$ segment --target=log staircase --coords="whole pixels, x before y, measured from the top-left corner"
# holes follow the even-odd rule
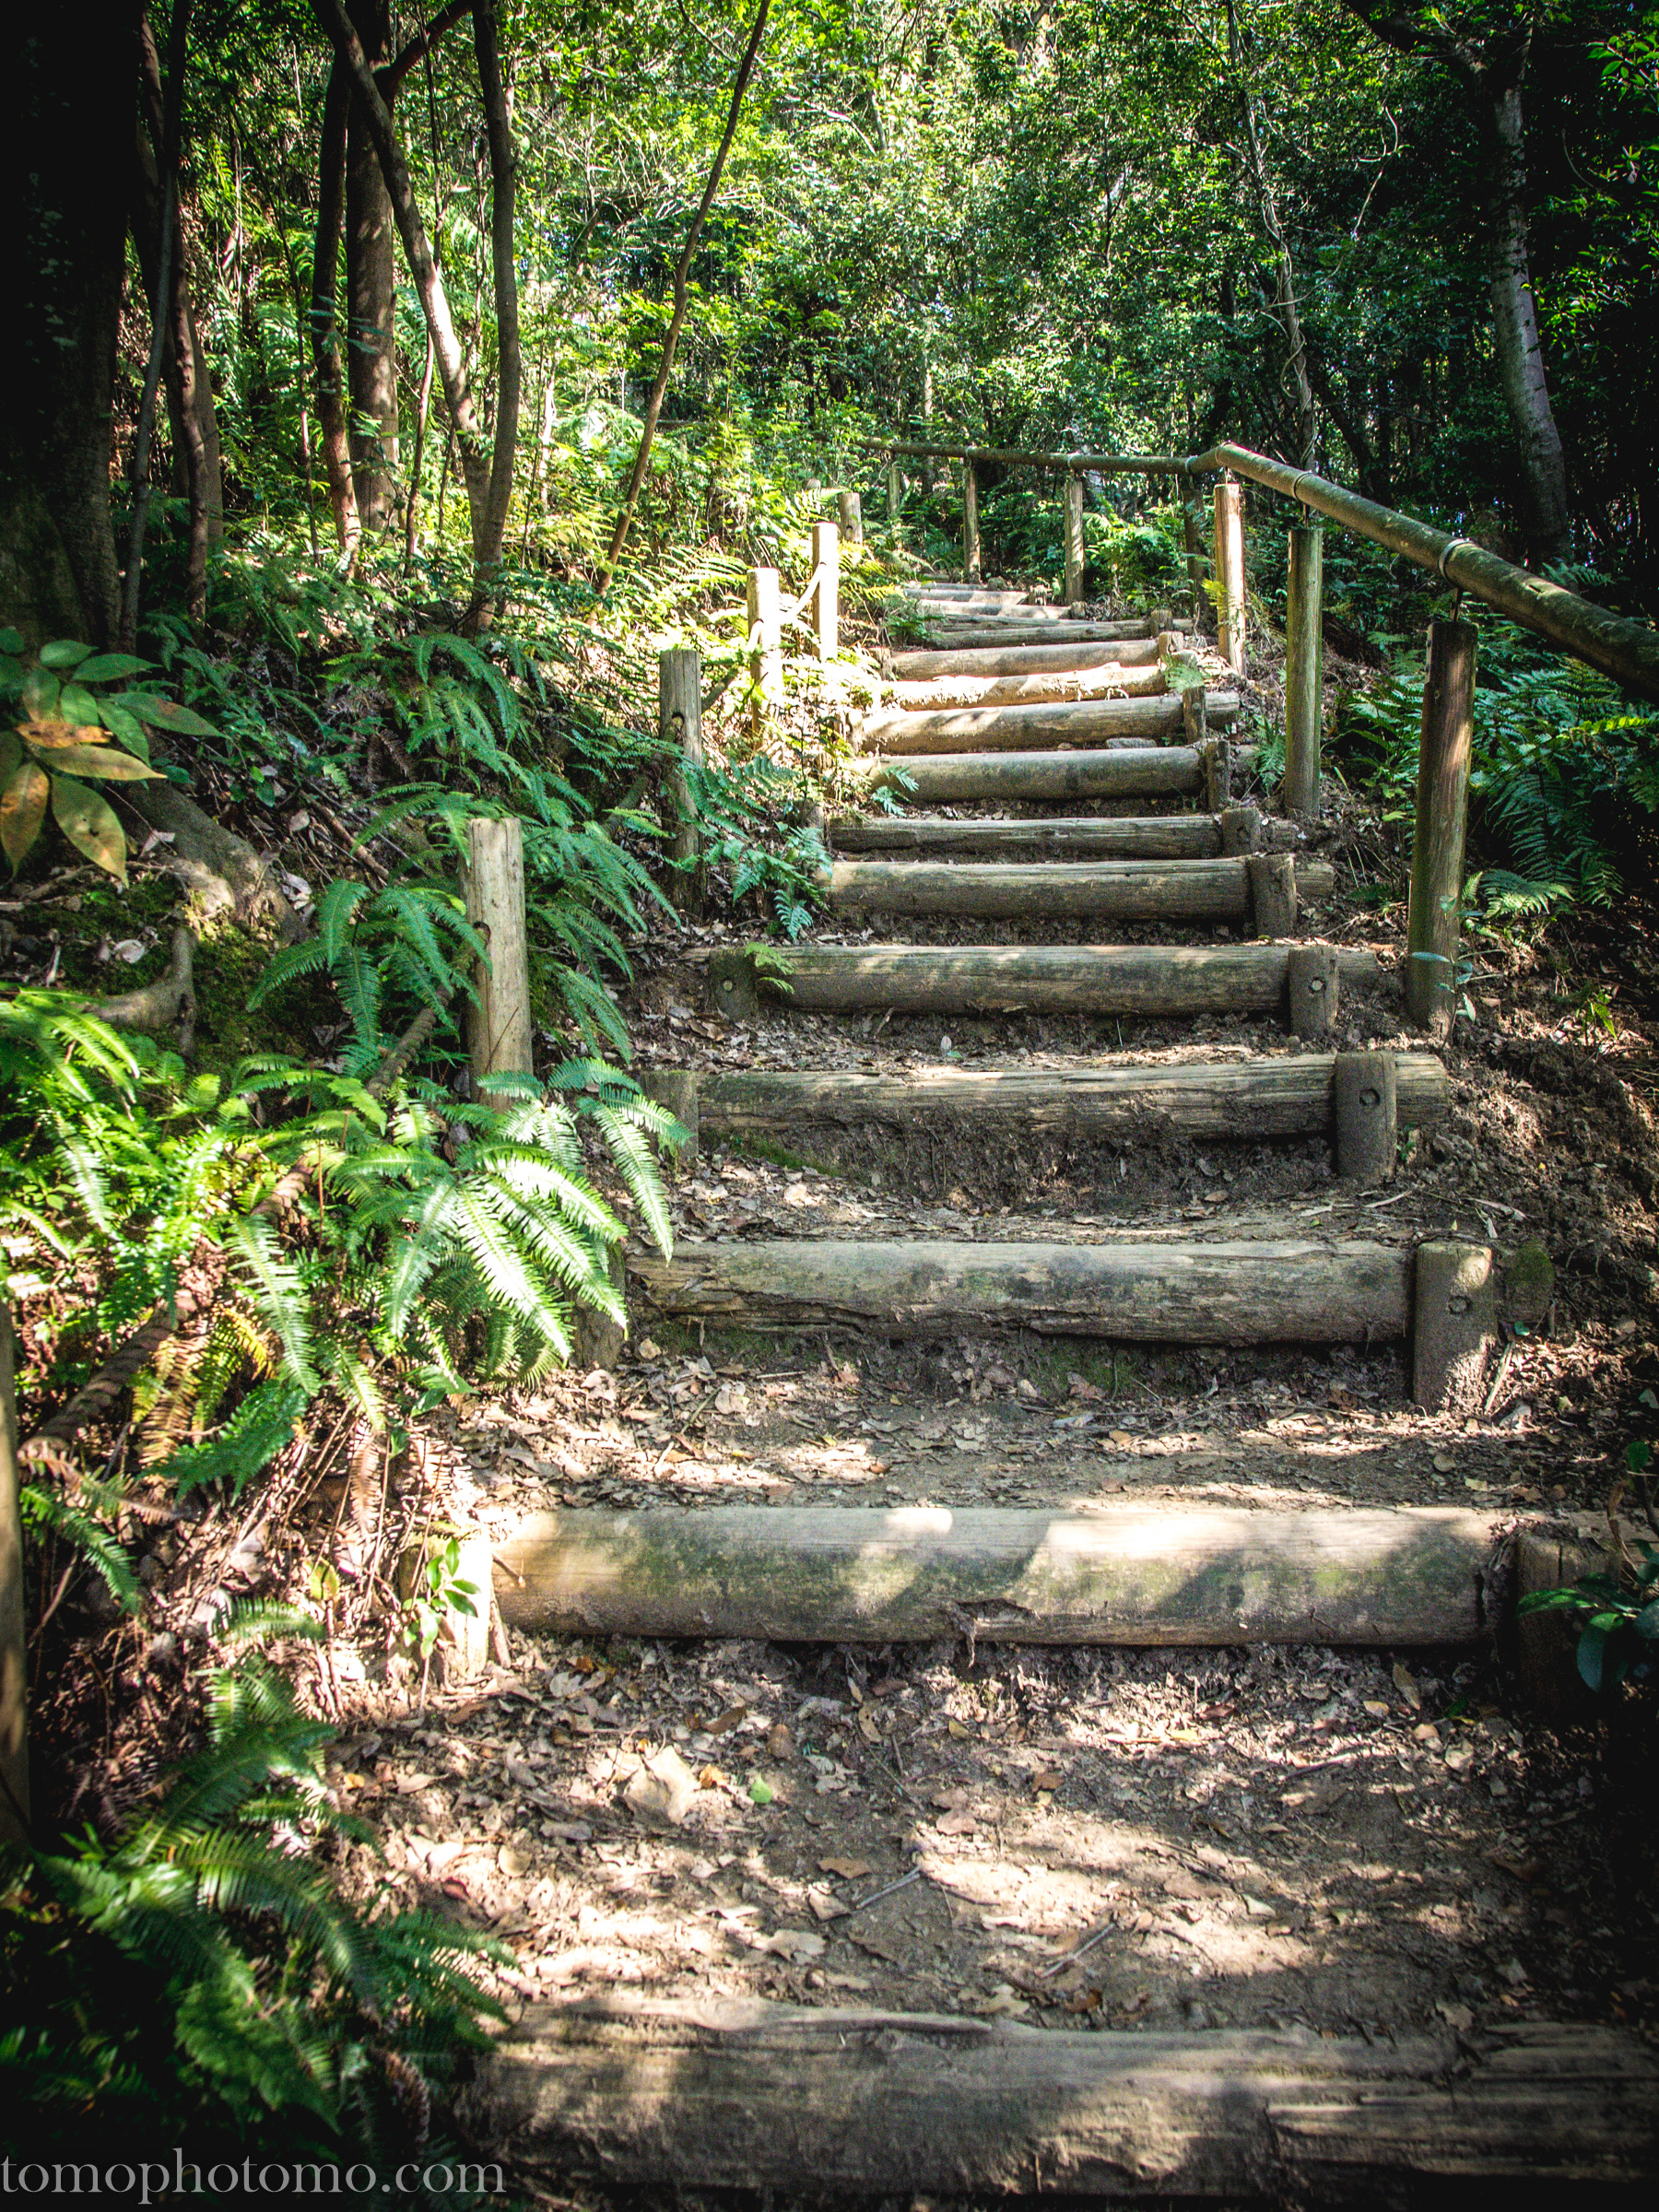
[[[1328,1138],[1337,1174],[1363,1185],[1393,1177],[1401,1130],[1430,1127],[1448,1112],[1446,1070],[1433,1052],[1342,1051],[1351,1009],[1390,988],[1371,956],[1326,942],[1318,924],[1334,885],[1297,827],[1235,798],[1237,694],[1203,676],[1197,646],[1169,620],[1089,620],[1016,593],[930,583],[911,593],[884,697],[862,720],[858,809],[826,826],[835,858],[819,935],[795,947],[723,947],[709,961],[710,1001],[731,1024],[799,1023],[801,1065],[648,1079],[703,1142],[769,1142],[812,1159],[862,1130],[980,1142],[1016,1167],[1023,1149]],[[632,2006],[527,2014],[492,2068],[488,2124],[503,2147],[615,2180],[867,2196],[1013,2193],[1216,2201],[1408,2202],[1458,2176],[1626,2181],[1655,2155],[1652,2064],[1601,2030],[1541,2029],[1461,2053],[1430,2036],[1418,2050],[1284,2036],[1062,2034],[969,2020],[759,2005]],[[880,1641],[942,1635],[1022,1642],[1459,1644],[1490,1633],[1500,1522],[1467,1507],[1189,1507],[1101,1499],[1082,1512],[771,1506],[543,1514],[498,1549],[498,1596],[508,1625],[528,1630]],[[1460,1241],[1335,1234],[1208,1207],[1202,1222],[1097,1223],[1008,1239],[987,1218],[952,1238],[825,1236],[679,1242],[672,1260],[629,1252],[629,1303],[641,1325],[837,1329],[956,1342],[1009,1328],[1143,1346],[1400,1345],[1409,1389],[1430,1409],[1468,1410],[1498,1321],[1495,1254]],[[927,1021],[995,1023],[1000,1059],[891,1073],[811,1065],[814,1024],[859,1036]],[[1281,1050],[1201,1056],[1228,1018],[1277,1016]],[[1136,1056],[1123,1030],[1199,1023],[1198,1056]],[[1050,1025],[1045,1066],[1018,1051],[1032,1022]]]

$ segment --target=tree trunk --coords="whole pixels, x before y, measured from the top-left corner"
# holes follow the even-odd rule
[[[337,64],[359,100],[381,164],[394,217],[431,336],[451,419],[455,430],[468,500],[476,570],[479,578],[499,559],[500,530],[497,530],[493,556],[488,549],[492,474],[489,451],[471,393],[465,358],[390,112],[340,0],[315,0],[316,16],[335,48]],[[513,288],[512,330],[516,367],[516,293],[510,256],[505,273],[497,267],[499,316],[502,283]],[[512,397],[516,418],[516,378]],[[491,123],[492,151],[496,126]]]
[[[350,79],[346,65],[336,57],[328,78],[319,152],[317,216],[313,253],[311,323],[323,453],[337,542],[348,564],[355,557],[361,527],[351,469],[337,315],[339,251],[344,220],[348,120],[351,105]]]
[[[1571,514],[1565,459],[1546,380],[1529,262],[1528,226],[1524,199],[1524,129],[1519,81],[1493,91],[1492,122],[1496,147],[1491,187],[1492,254],[1491,296],[1500,380],[1520,451],[1527,529],[1535,559],[1542,566],[1565,559],[1568,556]]]
[[[601,581],[602,589],[607,584],[626,541],[643,482],[687,307],[688,271],[701,229],[716,192],[735,136],[742,103],[765,30],[771,0],[760,0],[754,23],[735,79],[725,128],[673,277],[674,307],[655,380],[646,407],[640,442]]]
[[[125,195],[110,190],[108,169],[87,149],[128,147],[135,133],[139,13],[137,0],[90,0],[82,8],[39,8],[16,28],[6,138],[8,153],[6,205],[24,244],[12,277],[7,351],[12,397],[0,414],[0,622],[17,628],[31,644],[66,634],[107,644],[119,628],[120,596],[110,508],[111,414],[126,228]]]
[[[499,50],[498,0],[477,0],[474,9],[475,43],[486,116],[491,182],[491,256],[497,326],[498,376],[492,453],[485,514],[474,520],[475,586],[465,625],[469,629],[482,613],[487,584],[500,563],[511,501],[523,378],[514,241],[516,157]]]
[[[182,459],[192,507],[193,578],[199,563],[204,578],[206,550],[223,544],[224,525],[221,448],[210,376],[191,298],[186,235],[180,205],[171,283],[171,311],[162,355],[173,451]],[[147,20],[141,35],[141,93],[148,138],[138,135],[139,191],[135,204],[133,230],[147,293],[154,298],[159,260],[161,187],[158,165],[163,140],[163,96],[158,51]],[[187,333],[188,344],[182,358],[179,331]],[[181,371],[181,358],[188,359],[188,374]]]
[[[390,200],[375,147],[359,100],[352,100],[347,125],[346,159],[346,235],[350,464],[361,527],[378,535],[391,528],[394,520],[399,429],[395,355],[395,234]],[[378,69],[390,59],[391,18],[388,0],[347,0],[353,24],[371,65]]]

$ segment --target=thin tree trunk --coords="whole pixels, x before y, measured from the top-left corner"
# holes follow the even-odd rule
[[[312,269],[311,324],[323,453],[337,543],[347,566],[355,561],[361,528],[351,469],[338,326],[339,253],[344,222],[347,126],[351,100],[350,79],[345,65],[336,57],[330,72],[325,97],[319,160],[318,205]]]
[[[501,560],[512,495],[523,377],[514,237],[517,160],[499,48],[498,0],[476,0],[474,10],[475,44],[486,117],[491,180],[491,255],[496,312],[498,367],[493,450],[482,532],[474,523],[476,582],[465,626],[469,632],[476,626]]]
[[[1284,335],[1287,358],[1284,390],[1296,421],[1296,464],[1311,470],[1315,459],[1317,419],[1295,288],[1295,271],[1290,247],[1278,216],[1277,198],[1263,150],[1233,1],[1227,0],[1230,58],[1237,81],[1252,170],[1264,222],[1274,248],[1276,275],[1271,307]]]
[[[391,115],[340,0],[314,0],[315,11],[352,88],[359,97],[382,169],[394,213],[427,322],[458,444],[471,521],[475,566],[489,566],[488,527],[490,505],[491,463],[468,383],[464,355]]]
[[[687,308],[688,273],[700,231],[714,197],[735,135],[744,98],[764,35],[771,0],[759,0],[754,25],[736,76],[724,132],[673,277],[673,312],[656,377],[646,407],[640,442],[599,586],[602,593],[607,586],[627,539],[644,479]]]
[[[170,27],[169,66],[158,159],[161,195],[161,223],[155,292],[150,299],[151,345],[141,400],[132,461],[132,508],[126,566],[122,593],[120,641],[129,652],[135,641],[151,478],[150,456],[157,398],[171,317],[173,264],[179,251],[178,183],[183,80],[191,0],[177,0]]]
[[[1530,274],[1528,227],[1524,198],[1524,129],[1519,76],[1515,83],[1494,90],[1491,119],[1497,147],[1491,190],[1492,267],[1490,288],[1499,372],[1511,420],[1519,444],[1534,557],[1543,565],[1560,560],[1568,555],[1571,511],[1565,457],[1547,388],[1538,333],[1535,299]]]
[[[353,99],[347,127],[346,171],[346,276],[348,339],[347,363],[350,406],[350,454],[356,497],[364,531],[379,535],[391,528],[394,520],[399,417],[395,360],[395,239],[393,213],[378,155],[359,100]],[[389,0],[348,0],[352,22],[372,67],[381,73],[389,58],[392,22]],[[385,91],[388,107],[395,96]]]
[[[186,489],[199,501],[206,526],[206,547],[218,547],[224,535],[221,449],[209,373],[190,293],[189,266],[179,181],[175,178],[174,243],[171,286],[172,305],[165,334],[162,365],[175,453],[183,467]],[[154,298],[159,255],[160,202],[159,164],[164,139],[164,105],[159,56],[147,19],[140,38],[140,92],[148,137],[137,133],[138,194],[134,211],[133,230],[147,293]],[[188,378],[180,372],[181,349],[173,333],[181,320],[188,332]],[[187,385],[194,420],[184,423]],[[190,471],[193,450],[200,460],[194,478]]]
[[[203,419],[205,367],[190,299],[188,261],[180,188],[178,138],[175,135],[168,156],[172,222],[172,253],[164,294],[158,293],[159,312],[165,320],[164,367],[171,353],[171,380],[176,395],[176,427],[182,448],[188,505],[186,609],[194,622],[205,618],[210,504],[218,506],[222,535],[222,489],[209,483],[218,475],[217,463],[211,471]],[[170,37],[170,70],[176,65],[182,75],[170,117],[163,103],[159,56],[147,19],[140,35],[141,76],[153,115],[164,116],[178,134],[182,113],[182,41]]]
[[[411,570],[418,545],[418,522],[420,496],[420,483],[426,432],[435,371],[435,354],[429,330],[427,338],[423,373],[417,404],[413,453],[406,489],[406,499],[404,571],[406,577]]]

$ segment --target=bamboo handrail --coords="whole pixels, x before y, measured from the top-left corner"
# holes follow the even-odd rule
[[[1307,470],[1299,469],[1228,441],[1189,457],[1050,453],[914,442],[872,441],[874,449],[894,454],[1062,468],[1070,472],[1168,474],[1187,479],[1228,470],[1281,494],[1437,574],[1443,581],[1596,668],[1638,696],[1659,701],[1659,629],[1645,622],[1613,613],[1472,543],[1359,496]]]

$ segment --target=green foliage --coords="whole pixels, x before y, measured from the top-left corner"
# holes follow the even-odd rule
[[[425,1667],[449,1613],[477,1618],[478,1587],[460,1574],[461,1559],[458,1537],[453,1533],[425,1557],[410,1596],[406,1602],[406,1630]]]
[[[88,2115],[129,2159],[169,2155],[175,2142],[202,2162],[245,2152],[382,2159],[410,2144],[410,2088],[441,2085],[500,2009],[477,1979],[476,1960],[505,1958],[500,1947],[425,1912],[397,1910],[383,1894],[359,1908],[342,1895],[328,1864],[367,1831],[336,1809],[324,1765],[331,1731],[302,1717],[282,1678],[265,1661],[249,1656],[209,1673],[204,1745],[114,1842],[88,1834],[62,1850],[11,1853],[0,1865],[0,2133],[14,2158],[85,2153]],[[229,1636],[315,1632],[302,1616],[222,1622]]]
[[[830,859],[819,831],[810,825],[787,819],[803,805],[807,788],[799,774],[781,770],[764,754],[724,771],[711,763],[688,769],[687,775],[705,845],[704,865],[728,870],[733,902],[757,896],[771,925],[793,942],[809,927],[822,898]]]
[[[1504,857],[1469,878],[1465,900],[1493,929],[1541,919],[1559,905],[1606,903],[1640,867],[1644,820],[1659,814],[1659,716],[1624,710],[1611,682],[1506,627],[1497,626],[1482,644],[1475,706],[1470,779],[1472,836]],[[1421,719],[1422,664],[1401,658],[1371,688],[1344,700],[1335,745],[1352,780],[1369,786],[1387,819],[1407,824],[1413,819]]]

